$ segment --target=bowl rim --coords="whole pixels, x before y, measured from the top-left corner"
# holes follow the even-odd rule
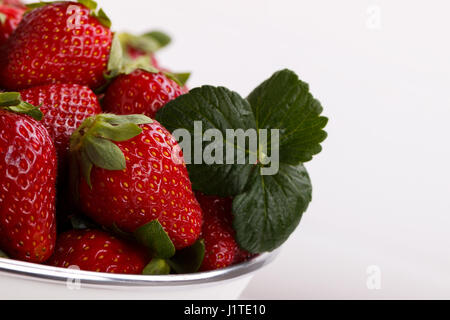
[[[87,271],[83,271],[76,269],[68,269],[14,260],[10,259],[0,258],[0,273],[27,278],[31,280],[52,281],[66,284],[75,280],[85,285],[120,287],[142,287],[165,286],[181,286],[197,284],[205,284],[228,280],[248,275],[253,272],[272,262],[279,253],[280,249],[271,252],[262,254],[248,261],[229,267],[217,270],[187,274],[167,275],[134,275],[103,273]]]

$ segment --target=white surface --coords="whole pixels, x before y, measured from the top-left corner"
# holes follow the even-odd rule
[[[203,84],[224,85],[244,95],[275,71],[286,67],[294,70],[311,85],[312,91],[321,101],[330,120],[328,128],[329,138],[324,145],[324,152],[308,165],[315,189],[313,202],[299,228],[275,263],[262,271],[254,278],[242,297],[249,299],[372,298],[450,298],[450,251],[449,240],[450,214],[449,137],[447,121],[450,117],[450,47],[448,38],[450,5],[448,1],[354,0],[330,1],[268,0],[166,0],[162,1],[134,0],[99,0],[112,18],[116,30],[143,31],[154,28],[166,29],[174,38],[174,44],[160,54],[161,63],[177,71],[193,70],[191,87]],[[368,290],[366,268],[375,264],[381,269],[381,290]],[[381,27],[373,30],[373,13],[381,9]]]

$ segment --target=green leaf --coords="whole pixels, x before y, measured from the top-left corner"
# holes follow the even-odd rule
[[[129,33],[125,32],[118,34],[122,45],[125,50],[129,47],[136,49],[143,52],[147,54],[151,54],[166,46],[171,42],[171,38],[166,34],[160,31],[152,31],[146,33],[142,35],[136,35]]]
[[[103,125],[99,125],[92,129],[91,133],[95,136],[99,137],[118,142],[125,141],[129,140],[137,136],[142,133],[142,129],[137,125],[133,123],[125,123],[117,125],[113,125],[106,123],[101,124]]]
[[[38,107],[35,106],[23,101],[22,100],[19,92],[7,92],[5,93],[0,93],[0,108],[6,110],[13,112],[27,115],[39,121],[43,119],[43,114]]]
[[[25,5],[27,9],[27,13],[28,12],[37,8],[38,8],[54,3],[59,1],[47,1],[49,2],[42,1],[38,1],[40,2],[25,4]]]
[[[222,87],[203,86],[192,90],[187,94],[181,96],[170,102],[158,112],[156,119],[173,133],[176,129],[183,128],[190,132],[192,159],[186,159],[192,163],[187,165],[194,189],[203,191],[208,194],[214,194],[222,196],[231,196],[241,194],[254,165],[249,163],[249,150],[233,136],[227,137],[226,130],[233,129],[254,130],[256,126],[251,108],[248,102],[236,93]],[[220,159],[224,162],[210,165],[203,162],[201,152],[194,152],[196,144],[202,143],[202,150],[213,142],[202,142],[195,133],[203,134],[207,129],[218,129],[222,134],[222,138],[219,142],[223,144],[222,155],[234,154],[234,157]],[[246,164],[237,164],[237,154],[243,157]],[[199,161],[195,161],[194,154],[201,155]],[[197,120],[201,124],[201,128],[194,126]]]
[[[281,70],[264,82],[245,99],[227,89],[208,86],[194,89],[170,102],[157,113],[156,119],[174,134],[182,147],[193,188],[207,194],[234,197],[233,209],[236,238],[239,245],[250,252],[257,253],[273,250],[282,244],[296,228],[311,199],[311,184],[303,162],[309,161],[322,150],[321,143],[328,136],[324,130],[328,119],[321,116],[323,109],[318,100],[313,97],[307,84],[301,81],[295,73],[289,70]],[[233,136],[227,136],[227,129],[240,130],[241,139],[244,133],[256,134],[257,146],[249,147],[248,141],[235,140]],[[229,156],[228,152],[245,154],[245,160],[239,164],[235,156]],[[226,147],[222,149],[217,147],[216,139],[221,139]],[[204,138],[208,129],[216,129],[215,134],[210,134],[209,139]],[[208,155],[207,151],[214,150],[215,155],[205,159]],[[184,134],[176,129],[185,129],[190,135]]]
[[[182,87],[183,86],[187,83],[187,82],[191,76],[191,73],[187,72],[183,73],[175,73],[173,74],[178,80]]]
[[[1,249],[0,252],[0,258],[10,258],[5,254],[7,253],[4,253]]]
[[[182,87],[184,86],[190,77],[191,75],[191,73],[173,73],[165,71],[166,72],[163,72],[168,78],[173,80],[174,81],[179,85]]]
[[[81,173],[86,182],[90,189],[91,187],[92,189],[91,178],[91,174],[93,166],[93,163],[88,156],[85,150],[83,149],[79,152],[80,157],[79,161],[81,172]]]
[[[312,198],[312,188],[309,176],[303,165],[294,166],[282,164],[279,173],[273,176],[264,176],[255,171],[248,183],[248,190],[233,200],[233,226],[236,232],[236,240],[243,249],[253,253],[259,253],[274,250],[287,240],[289,236],[297,227]]]
[[[153,255],[153,257],[165,259],[171,258],[175,253],[175,248],[171,240],[168,235],[164,230],[162,226],[158,220],[154,220],[136,229],[134,233],[136,238],[140,243],[149,248]]]
[[[96,1],[90,0],[78,0],[78,3],[82,4],[88,8],[88,9],[92,10],[96,10],[98,5]]]
[[[113,37],[107,68],[107,71],[106,78],[113,78],[119,74],[122,68],[123,62],[123,57],[124,55],[122,47],[117,33],[115,33]]]
[[[144,275],[165,275],[169,274],[171,270],[169,265],[165,259],[153,258],[150,262],[144,269],[142,273]]]
[[[135,125],[149,124],[154,123],[152,119],[142,114],[122,115],[106,114],[102,114],[98,116],[100,119],[102,121],[112,125],[120,125],[130,123],[137,124]]]
[[[91,14],[101,23],[101,24],[107,28],[111,28],[112,23],[110,19],[104,11],[103,9],[100,9],[96,12]]]
[[[18,105],[21,101],[21,97],[19,92],[7,92],[3,93],[0,93],[0,107],[7,106]]]
[[[100,23],[101,24],[106,27],[109,28],[111,27],[111,21],[102,8],[101,8],[97,10],[98,5],[96,1],[90,0],[77,0],[77,2],[83,5],[88,8],[91,11],[91,15],[96,18]]]
[[[88,158],[92,163],[98,167],[108,170],[122,170],[126,168],[126,162],[125,157],[123,153],[117,145],[110,141],[102,138],[98,138],[93,136],[86,136],[84,142],[84,149]]]
[[[6,23],[7,17],[5,14],[1,13],[0,14],[0,25],[4,25],[5,21]]]
[[[198,271],[203,261],[205,253],[205,248],[204,241],[205,240],[201,239],[191,246],[176,252],[175,256],[167,261],[170,266],[176,273],[181,274],[194,273]]]
[[[269,129],[273,128],[280,129],[281,135],[279,146],[280,154],[280,161],[294,165],[312,160],[313,156],[321,152],[322,148],[320,144],[326,139],[327,134],[323,129],[327,124],[328,119],[321,116],[323,109],[319,101],[315,99],[309,91],[309,86],[305,82],[301,81],[295,73],[289,70],[283,70],[276,73],[269,79],[264,82],[249,95],[248,100],[252,107],[258,129]],[[267,150],[271,150],[269,133],[268,145]]]
[[[151,31],[144,34],[141,36],[144,37],[150,38],[152,39],[158,43],[159,48],[161,48],[165,47],[171,43],[171,37],[167,34],[163,32],[158,30],[153,30],[155,31]]]
[[[15,106],[9,107],[10,110],[16,112],[28,115],[34,119],[40,121],[42,120],[44,115],[43,114],[40,110],[39,107],[34,106],[26,102],[22,102],[17,106]]]
[[[152,66],[150,58],[146,56],[142,56],[136,59],[132,59],[124,60],[124,63],[120,71],[120,74],[130,74],[136,70],[141,69],[151,73],[157,73],[161,72],[156,68]]]

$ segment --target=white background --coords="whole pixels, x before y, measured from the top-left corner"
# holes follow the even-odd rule
[[[115,30],[141,32],[156,28],[164,30],[173,36],[174,43],[159,54],[160,63],[176,71],[192,70],[191,88],[202,84],[223,85],[239,92],[244,96],[278,69],[289,68],[297,72],[311,87],[312,92],[322,103],[330,122],[328,127],[329,137],[324,144],[324,151],[307,165],[313,181],[314,199],[299,228],[285,245],[282,253],[274,263],[258,273],[242,297],[247,299],[450,298],[450,178],[448,166],[450,162],[448,124],[450,117],[450,25],[448,1],[353,0],[332,1],[266,0],[160,0],[104,0],[99,2],[111,16]],[[369,291],[367,267],[377,265],[381,273],[381,289]]]

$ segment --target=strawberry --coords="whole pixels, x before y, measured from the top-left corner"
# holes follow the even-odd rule
[[[0,65],[0,85],[7,89],[16,90],[40,85],[60,83],[74,83],[96,88],[104,83],[104,74],[107,70],[108,62],[112,45],[112,33],[109,28],[110,22],[102,10],[95,12],[96,3],[92,1],[85,1],[79,0],[87,5],[75,2],[38,3],[36,8],[25,15],[17,28],[8,40],[6,49]]]
[[[0,5],[4,5],[17,7],[21,8],[26,9],[26,7],[21,0],[0,0]]]
[[[97,230],[72,230],[59,235],[56,244],[55,253],[46,264],[53,266],[65,268],[72,266],[78,266],[81,270],[90,271],[111,273],[130,274],[141,274],[144,268],[149,261],[150,257],[147,250],[134,243],[119,239],[105,232]]]
[[[202,213],[193,193],[185,164],[180,154],[181,150],[173,136],[157,122],[142,115],[120,116],[109,114],[102,114],[87,119],[73,135],[71,139],[71,153],[73,158],[77,160],[82,174],[81,178],[73,180],[83,212],[100,224],[106,227],[116,227],[126,232],[131,232],[157,219],[177,250],[192,245],[200,235],[202,219]]]
[[[52,254],[56,237],[55,210],[56,153],[50,136],[42,124],[26,115],[21,115],[4,110],[0,110],[0,177],[0,248],[13,258],[31,262],[44,262]],[[18,94],[2,93],[0,97],[0,109],[13,110],[17,112],[25,112],[34,116],[39,115],[39,110],[20,101]]]
[[[5,5],[0,3],[0,46],[2,46],[16,28],[21,20],[25,10],[24,8]]]
[[[45,115],[43,122],[55,144],[59,161],[60,167],[65,169],[68,156],[70,136],[81,125],[84,120],[90,116],[101,113],[101,109],[96,95],[87,87],[75,84],[56,84],[36,87],[20,91],[21,96],[23,100],[33,105],[39,105],[41,110]]]
[[[208,196],[196,191],[196,197],[202,209],[203,213],[204,221],[201,235],[204,240],[205,248],[205,255],[200,270],[205,271],[218,269],[230,266],[230,265],[242,262],[250,259],[252,255],[241,249],[236,242],[234,236],[235,233],[232,226],[232,198],[223,198],[215,196]]]
[[[114,79],[107,89],[103,103],[103,107],[105,111],[117,114],[144,114],[154,119],[157,111],[163,107],[168,102],[176,98],[184,93],[182,89],[174,80],[170,79],[162,73],[154,73],[139,69],[129,74],[123,74]]]

